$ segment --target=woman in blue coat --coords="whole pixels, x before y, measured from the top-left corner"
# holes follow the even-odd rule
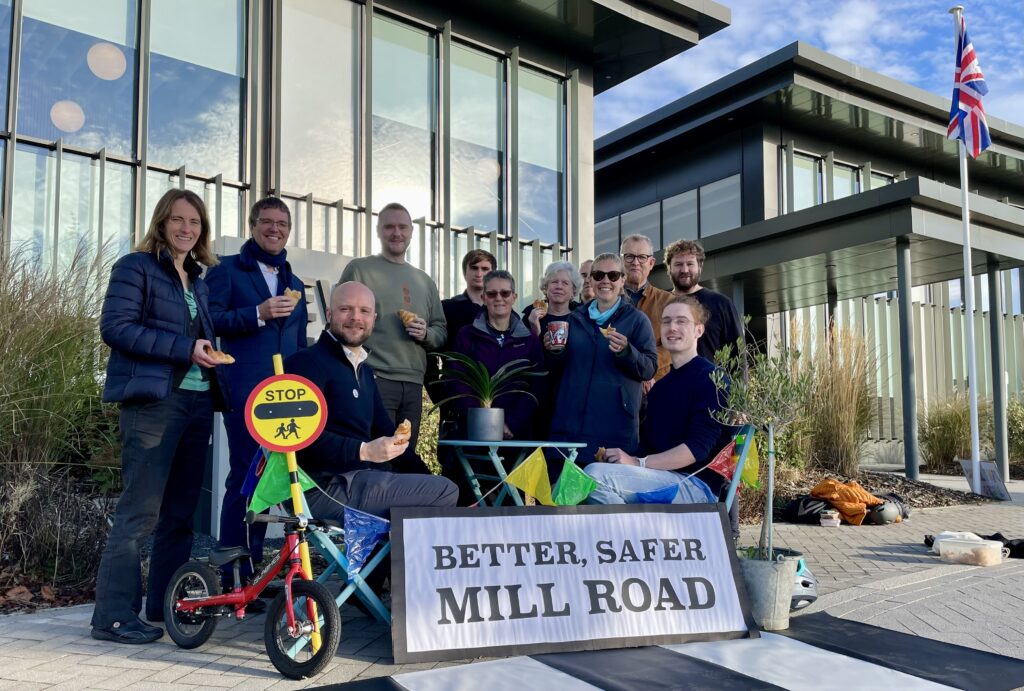
[[[642,394],[642,383],[652,377],[657,367],[657,355],[653,330],[648,317],[632,306],[623,294],[624,274],[619,256],[608,253],[595,257],[590,275],[596,298],[569,314],[568,344],[560,349],[551,345],[550,334],[544,334],[544,346],[548,353],[548,368],[563,371],[550,425],[550,438],[557,441],[585,442],[588,446],[579,452],[580,465],[586,465],[593,461],[597,447],[636,449],[639,443],[639,411]]]
[[[111,348],[102,400],[121,403],[122,491],[97,576],[96,604],[92,620],[92,638],[130,644],[150,643],[161,637],[164,631],[139,619],[142,602],[140,549],[152,533],[154,538],[149,571],[145,616],[150,622],[162,620],[162,599],[172,573],[189,558],[193,539],[192,520],[199,499],[215,408],[221,409],[225,395],[210,351],[214,333],[208,309],[208,289],[200,277],[203,267],[217,263],[209,244],[210,225],[203,201],[191,191],[177,189],[167,192],[157,203],[147,234],[134,251],[114,263],[99,323],[103,340]]]

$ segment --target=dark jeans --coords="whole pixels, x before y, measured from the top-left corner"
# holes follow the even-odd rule
[[[267,527],[267,523],[254,523],[248,526],[244,520],[249,498],[240,493],[258,445],[249,433],[244,418],[244,410],[224,415],[230,451],[230,468],[225,484],[225,492],[221,508],[219,542],[223,546],[243,546],[248,548],[252,556],[252,560],[246,560],[241,563],[241,578],[246,578],[253,572],[252,561],[261,562],[263,557],[263,545]],[[227,580],[231,582],[231,566],[227,565],[225,569]]]
[[[314,517],[343,520],[343,504],[355,509],[390,519],[390,509],[401,507],[451,507],[456,505],[459,489],[447,478],[424,473],[414,474],[401,474],[387,471],[367,470],[357,470],[333,477],[323,488],[324,492],[314,489],[305,492],[308,512]]]
[[[376,382],[385,410],[396,425],[406,418],[410,421],[412,428],[410,443],[405,453],[390,462],[397,473],[421,473],[428,472],[425,464],[415,451],[422,417],[422,399],[423,385],[391,380],[378,376]]]
[[[123,491],[116,507],[112,528],[100,563],[92,625],[106,628],[117,622],[131,621],[141,610],[141,576],[140,549],[151,533],[154,537],[147,589],[147,618],[161,617],[163,596],[173,572],[189,559],[193,538],[192,520],[199,500],[212,428],[212,398],[210,392],[194,392],[175,389],[165,400],[150,403],[122,405],[120,416]]]

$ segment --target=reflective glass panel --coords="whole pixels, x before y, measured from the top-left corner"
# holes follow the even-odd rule
[[[103,214],[101,234],[101,240],[104,244],[104,252],[108,258],[118,257],[128,253],[135,243],[133,234],[134,222],[133,213],[134,169],[130,166],[108,162],[105,167],[103,191]]]
[[[413,219],[424,216],[433,218],[433,189],[436,136],[436,102],[437,80],[436,41],[432,35],[381,17],[373,19],[372,101],[372,207],[378,209],[391,202],[399,202],[408,208]]]
[[[241,179],[242,114],[245,55],[245,0],[152,0],[148,152],[149,163],[175,168],[185,165],[188,171],[211,176],[221,174],[227,179]]]
[[[522,240],[540,239],[544,243],[564,242],[565,197],[564,184],[565,135],[563,86],[559,80],[520,68],[519,73],[518,106],[518,193],[519,235]]]
[[[619,218],[615,217],[595,224],[595,256],[604,253],[618,253],[620,243],[619,232]]]
[[[838,199],[854,195],[859,192],[858,178],[858,171],[855,167],[838,164],[833,165],[833,198]]]
[[[296,194],[313,193],[317,198],[355,200],[356,146],[358,111],[360,24],[360,6],[352,1],[326,2],[322,0],[287,0],[283,3],[281,75],[281,185],[283,190]]]
[[[660,203],[654,203],[622,214],[620,231],[622,239],[631,234],[639,234],[648,237],[654,247],[658,246],[661,222],[660,213]],[[616,247],[613,251],[618,252],[620,248]]]
[[[820,163],[819,159],[798,154],[794,156],[794,176],[794,190],[792,191],[795,211],[811,207],[821,202],[819,174]]]
[[[145,213],[143,219],[143,226],[140,230],[140,238],[145,235],[154,210],[157,203],[164,193],[173,187],[177,187],[177,183],[172,183],[171,177],[164,173],[150,170],[146,173],[145,196]]]
[[[99,238],[98,216],[100,204],[99,195],[99,162],[86,157],[66,153],[61,163],[60,176],[60,199],[57,244],[58,250],[58,266],[69,267],[73,262],[91,262],[96,255]]]
[[[670,243],[683,239],[694,240],[698,238],[698,199],[697,190],[691,190],[666,199],[662,202],[663,229],[663,247],[667,247]]]
[[[501,60],[458,45],[452,45],[451,89],[451,149],[452,223],[458,226],[473,226],[478,229],[501,231],[503,176],[503,68]]]
[[[8,90],[7,85],[9,74],[9,62],[12,16],[11,0],[0,0],[0,78],[3,78],[0,82],[0,123],[6,123]],[[6,129],[6,125],[0,125],[0,129]]]
[[[25,144],[18,144],[15,152],[13,190],[11,214],[11,230],[10,247],[13,254],[29,261],[36,261],[48,266],[52,260],[54,224],[56,159],[54,152]]]
[[[239,237],[240,229],[239,227],[242,220],[239,214],[241,191],[235,188],[227,186],[223,186],[222,191],[222,201],[220,211],[220,236]]]
[[[872,189],[876,189],[892,183],[894,182],[894,178],[885,174],[873,173],[871,175],[871,183]]]
[[[131,155],[134,151],[134,103],[136,48],[136,2],[132,0],[97,0],[88,3],[77,0],[26,0],[22,25],[20,84],[17,125],[19,133],[50,140],[62,139],[67,143],[94,150],[106,147],[111,152]]]
[[[700,233],[703,237],[741,226],[741,192],[740,175],[737,174],[701,187],[699,195],[700,203]]]

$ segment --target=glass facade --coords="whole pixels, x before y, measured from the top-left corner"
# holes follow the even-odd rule
[[[694,240],[698,238],[698,190],[689,191],[666,199],[662,202],[663,235],[662,246],[667,246],[673,242],[683,239]]]
[[[701,187],[699,196],[700,204],[699,228],[701,236],[705,237],[741,226],[741,176],[737,174]]]
[[[812,207],[822,202],[820,173],[821,161],[817,158],[798,154],[793,156],[793,188],[792,192],[793,204],[793,210],[797,211]]]
[[[293,247],[358,256],[379,251],[373,228],[376,209],[397,200],[427,222],[413,241],[410,259],[436,276],[445,271],[451,291],[460,285],[458,248],[496,247],[500,265],[532,270],[522,252],[533,242],[536,258],[550,258],[554,242],[569,252],[572,235],[568,228],[567,74],[513,61],[514,52],[495,49],[442,27],[349,0],[283,0],[273,3],[227,0],[0,0],[0,108],[15,131],[0,130],[0,199],[5,246],[53,266],[69,261],[81,248],[124,254],[144,234],[157,199],[170,187],[190,188],[206,200],[216,236],[245,236],[246,207],[265,194],[278,194],[293,208]],[[516,161],[517,187],[513,195],[508,166]],[[11,73],[20,75],[13,93],[8,87]]]

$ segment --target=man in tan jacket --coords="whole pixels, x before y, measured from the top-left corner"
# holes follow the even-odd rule
[[[649,283],[648,278],[655,264],[652,241],[647,237],[638,233],[626,237],[622,242],[620,252],[622,256],[625,273],[625,289],[634,306],[648,316],[654,331],[658,357],[658,368],[654,377],[644,383],[644,393],[648,391],[653,384],[671,369],[671,359],[661,342],[661,315],[664,305],[672,298],[672,294]]]

